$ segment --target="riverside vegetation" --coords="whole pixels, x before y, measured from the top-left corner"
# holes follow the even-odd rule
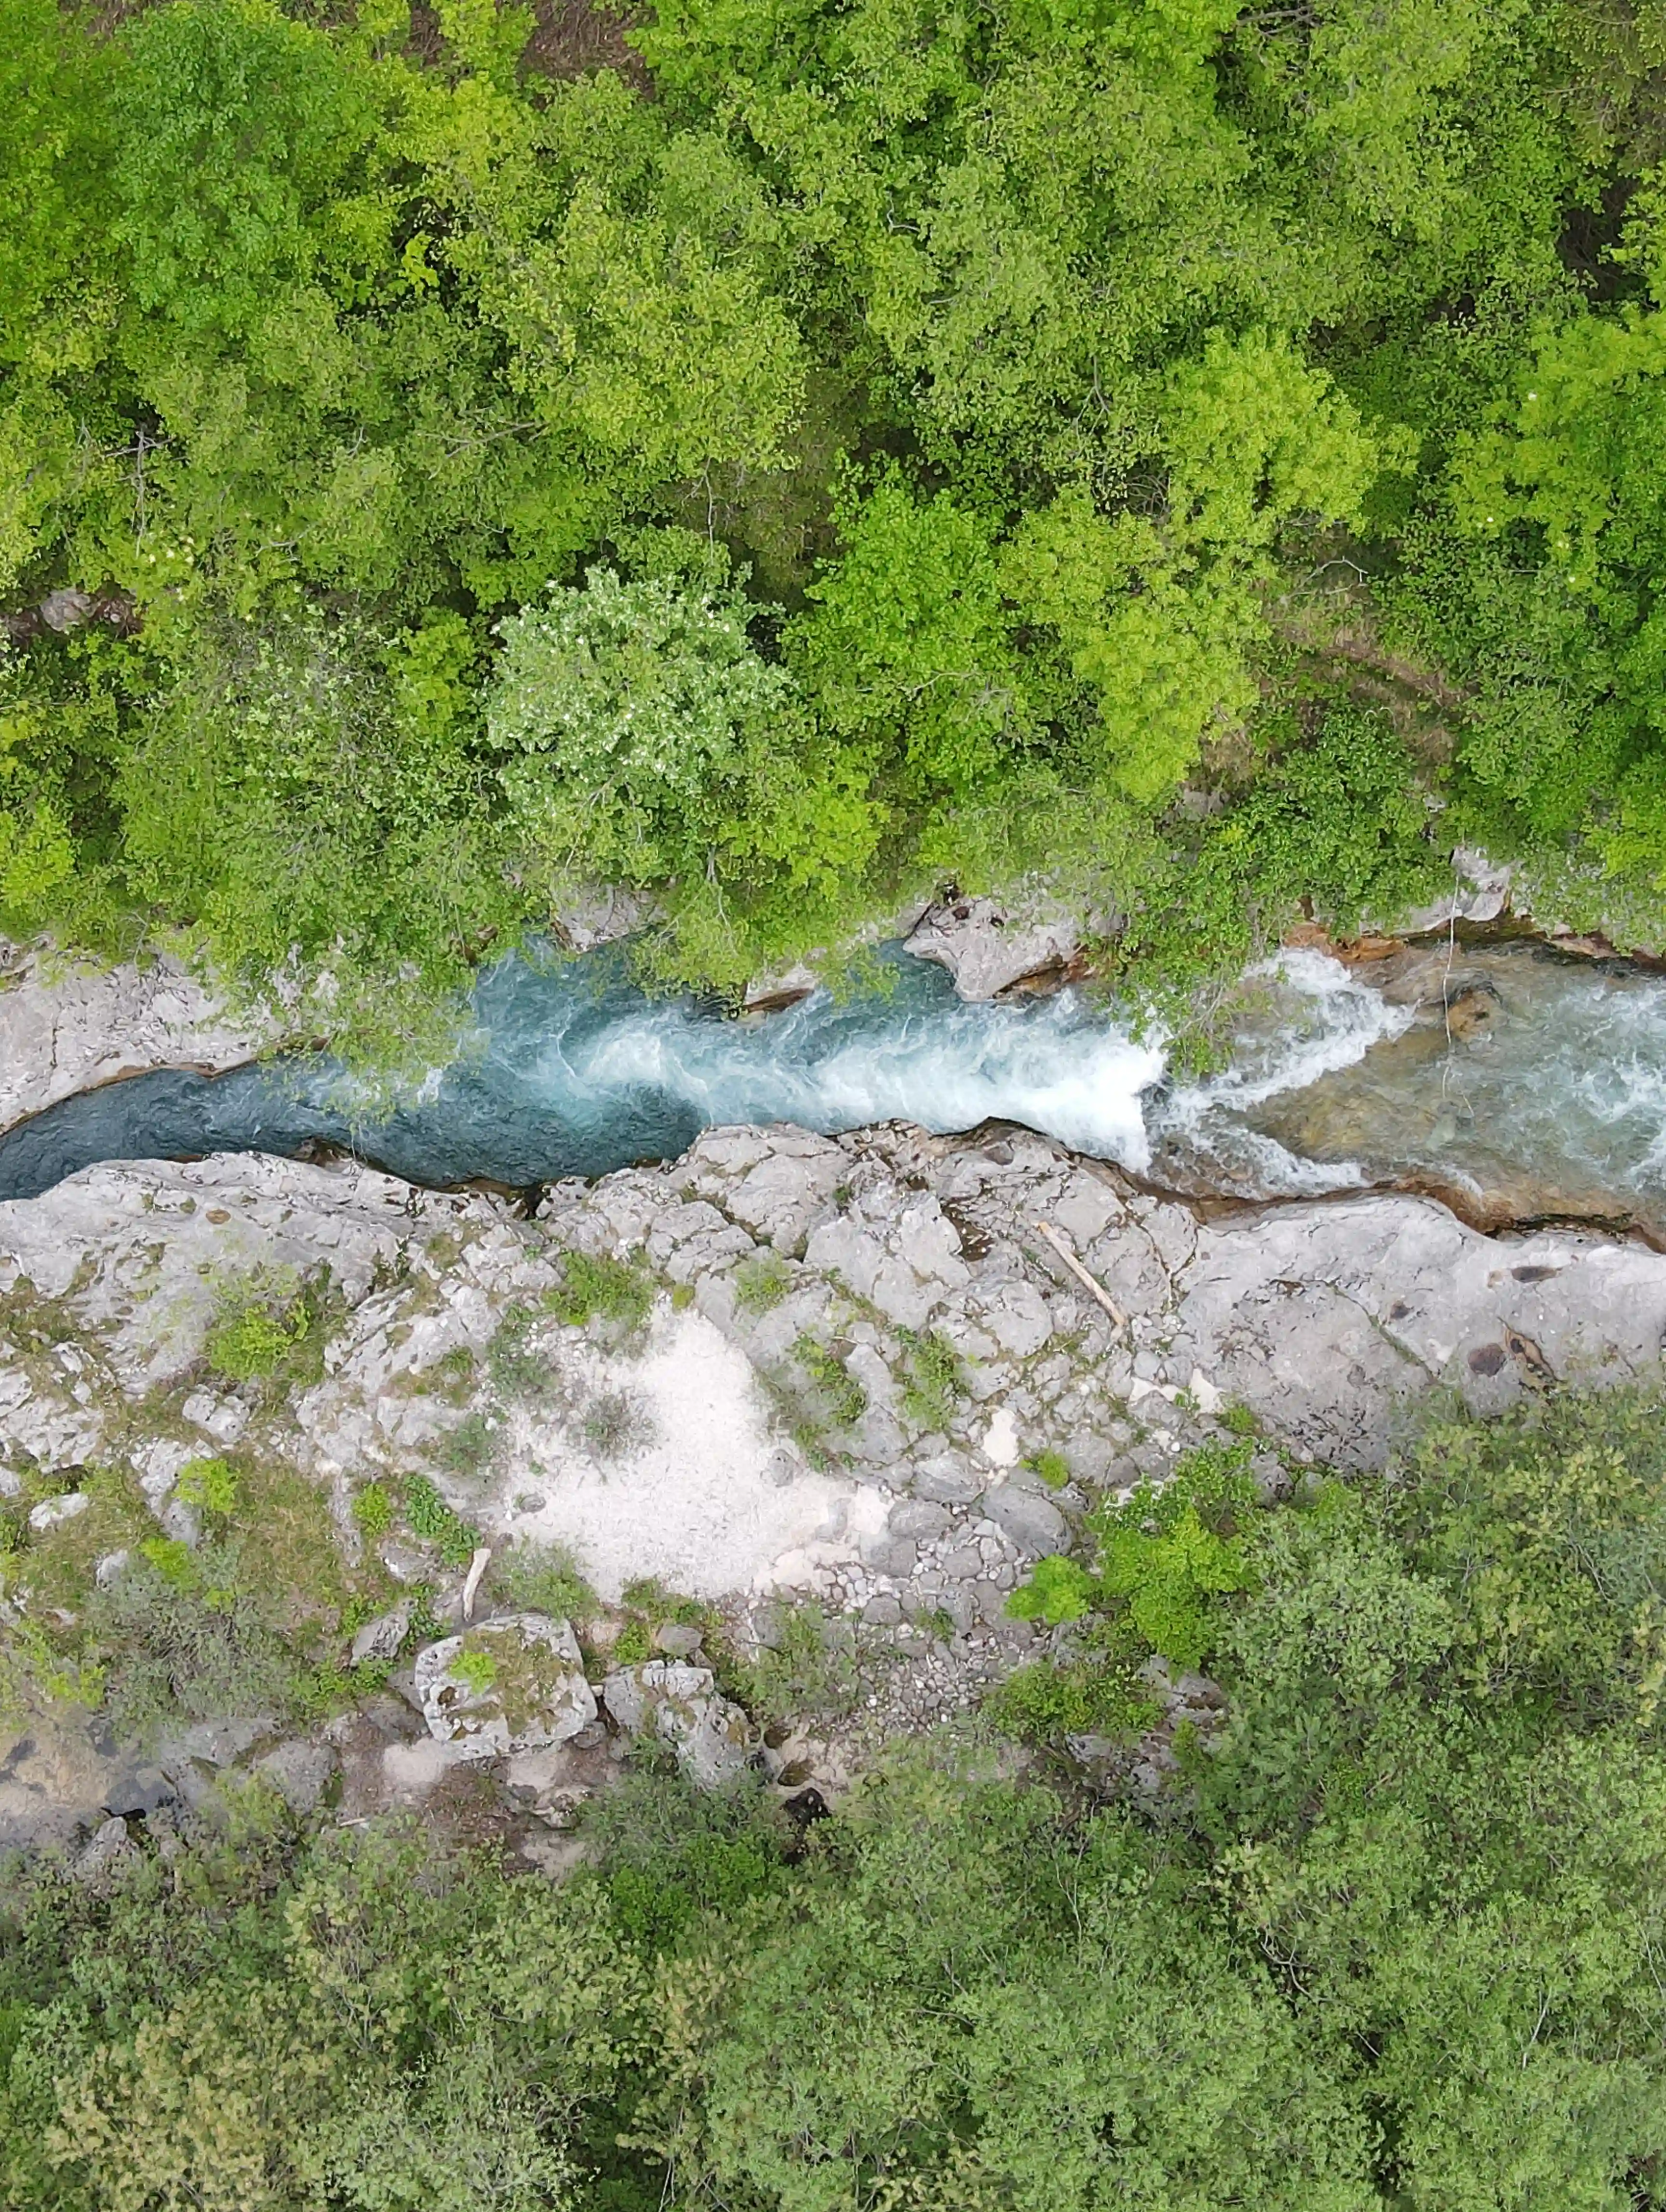
[[[759,2212],[1152,2208],[1645,2207],[1666,2201],[1661,1941],[1666,1911],[1666,1446],[1655,1398],[1553,1398],[1493,1424],[1434,1419],[1380,1475],[1341,1481],[1313,1468],[1282,1504],[1257,1504],[1227,1445],[1183,1475],[1162,1522],[1109,1522],[1095,1573],[1037,1570],[1031,1609],[1073,1614],[1114,1664],[1159,1637],[1211,1666],[1225,1705],[1161,1794],[1091,1798],[1043,1760],[1018,1778],[976,1731],[884,1759],[830,1819],[809,1820],[756,1787],[702,1795],[649,1761],[591,1807],[588,1864],[556,1887],[390,1820],[343,1829],[296,1821],[253,1783],[191,1842],[166,1827],[88,1880],[41,1862],[8,1885],[0,1943],[0,2202],[35,2208],[507,2208],[603,2212],[720,2204]]]
[[[1236,960],[1302,897],[1344,923],[1430,886],[1460,834],[1560,874],[1565,911],[1646,909],[1666,860],[1654,445],[1666,381],[1661,252],[1663,51],[1652,4],[1082,0],[934,10],[903,0],[672,0],[637,14],[403,0],[173,0],[110,7],[10,0],[0,86],[0,597],[11,646],[0,676],[0,926],[100,947],[182,930],[228,981],[326,980],[316,1017],[390,1039],[492,947],[547,930],[576,884],[612,880],[654,895],[644,957],[668,975],[732,987],[945,881],[1000,888],[1040,867],[1134,959],[1173,974]]]

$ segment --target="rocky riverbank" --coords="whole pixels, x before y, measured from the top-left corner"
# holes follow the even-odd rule
[[[1446,1389],[1483,1413],[1549,1384],[1652,1375],[1666,1334],[1666,1256],[1569,1232],[1489,1239],[1426,1199],[1377,1194],[1204,1218],[1030,1133],[1002,1128],[952,1140],[895,1126],[830,1140],[785,1127],[709,1131],[683,1160],[550,1189],[532,1219],[484,1194],[425,1194],[368,1170],[240,1157],[96,1168],[0,1216],[0,1474],[42,1556],[90,1524],[88,1488],[125,1482],[160,1536],[190,1547],[198,1532],[177,1479],[204,1454],[289,1470],[326,1501],[339,1553],[423,1595],[438,1629],[459,1630],[486,1554],[529,1544],[566,1547],[608,1607],[646,1580],[708,1606],[741,1652],[768,1640],[781,1598],[809,1595],[862,1641],[873,1688],[838,1727],[761,1750],[776,1771],[835,1784],[865,1743],[959,1710],[1028,1650],[1032,1631],[1003,1607],[1031,1560],[1066,1548],[1094,1498],[1164,1474],[1185,1449],[1255,1422],[1265,1480],[1310,1457],[1344,1467],[1377,1464],[1416,1401]],[[396,1677],[374,1709],[299,1744],[238,1713],[234,1764],[282,1757],[313,1779],[338,1773],[344,1818],[438,1789],[463,1755],[435,1725],[413,1676]],[[89,1820],[136,1771],[131,1747],[47,1750],[26,1723],[0,1766],[0,1834]],[[240,1383],[225,1372],[225,1317],[305,1291],[313,1337],[305,1375]],[[408,1526],[379,1531],[357,1500],[428,1480],[480,1547],[454,1566]],[[617,1715],[544,1752],[532,1794],[583,1790],[623,1728]],[[206,1772],[193,1738],[144,1787],[188,1796]],[[28,1552],[13,1563],[14,1607],[28,1608]]]

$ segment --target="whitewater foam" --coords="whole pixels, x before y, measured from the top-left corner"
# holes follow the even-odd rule
[[[1205,1161],[1226,1186],[1256,1194],[1308,1195],[1361,1185],[1367,1176],[1357,1163],[1322,1164],[1293,1153],[1272,1136],[1246,1127],[1242,1118],[1250,1109],[1359,1063],[1374,1046],[1403,1034],[1415,1018],[1413,1009],[1392,1005],[1333,956],[1312,948],[1287,948],[1244,971],[1248,994],[1228,1067],[1192,1084],[1177,1085],[1160,1100],[1152,1118],[1167,1150]]]

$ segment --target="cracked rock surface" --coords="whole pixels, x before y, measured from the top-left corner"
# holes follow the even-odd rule
[[[891,1127],[830,1140],[786,1127],[713,1130],[678,1162],[553,1188],[532,1221],[486,1194],[421,1193],[373,1171],[243,1157],[94,1167],[40,1198],[0,1206],[0,1482],[24,1459],[58,1474],[125,1457],[160,1503],[184,1458],[229,1445],[283,1453],[347,1504],[360,1481],[425,1470],[490,1542],[512,1534],[569,1541],[605,1595],[644,1573],[706,1599],[805,1587],[855,1609],[879,1600],[991,1625],[1025,1561],[1069,1540],[1071,1518],[1094,1491],[1158,1474],[1236,1403],[1298,1455],[1360,1468],[1382,1462],[1401,1408],[1438,1383],[1487,1412],[1547,1380],[1625,1379],[1655,1367],[1666,1328],[1666,1256],[1582,1234],[1481,1237],[1432,1200],[1392,1194],[1268,1208],[1210,1222],[1024,1132],[955,1141]],[[206,1371],[204,1340],[229,1284],[279,1274],[328,1280],[318,1378],[269,1404]],[[623,1334],[562,1321],[549,1309],[569,1251],[632,1262],[644,1278],[644,1319]],[[1058,1231],[1128,1322],[1121,1328],[1038,1231]],[[50,1306],[56,1326],[13,1342],[7,1311]],[[1071,1481],[1051,1492],[1025,1462],[1056,1453]],[[457,1433],[471,1422],[475,1463],[459,1473]]]
[[[337,1791],[344,1819],[392,1805],[471,1806],[464,1779],[491,1763],[526,1802],[532,1843],[557,1872],[573,1846],[548,1830],[610,1772],[624,1732],[655,1735],[704,1779],[757,1759],[827,1783],[854,1737],[764,1751],[699,1663],[697,1632],[662,1628],[660,1659],[608,1662],[588,1688],[564,1624],[532,1698],[502,1621],[467,1625],[462,1575],[409,1528],[368,1537],[352,1510],[367,1484],[427,1476],[485,1547],[561,1542],[609,1602],[643,1577],[720,1610],[740,1649],[769,1647],[778,1595],[813,1595],[872,1659],[856,1723],[876,1739],[962,1709],[1027,1652],[1034,1632],[1003,1608],[1036,1557],[1068,1547],[1094,1498],[1164,1474],[1240,1406],[1285,1454],[1352,1468],[1380,1463],[1409,1408],[1438,1386],[1488,1413],[1549,1382],[1622,1382],[1657,1372],[1666,1328],[1666,1255],[1578,1233],[1485,1237],[1427,1199],[1372,1194],[1205,1218],[1027,1132],[945,1139],[895,1125],[830,1140],[788,1127],[714,1129],[678,1161],[550,1188],[531,1220],[488,1194],[419,1192],[373,1170],[240,1157],[94,1167],[37,1199],[0,1205],[0,1494],[41,1489],[71,1529],[85,1473],[125,1468],[161,1535],[195,1544],[198,1513],[174,1488],[185,1463],[219,1451],[286,1465],[320,1486],[344,1556],[369,1542],[410,1598],[355,1629],[354,1656],[395,1660],[422,1589],[447,1630],[405,1691],[374,1697],[308,1741],[282,1739],[271,1717],[228,1717],[141,1753],[82,1730],[19,1735],[0,1756],[0,1835],[33,1844],[194,1804],[223,1766],[255,1766],[297,1805]],[[207,1358],[208,1338],[241,1285],[308,1285],[313,1321],[304,1368],[271,1387],[230,1382]],[[574,1272],[604,1262],[631,1291],[618,1311],[576,1312]],[[495,1658],[494,1680],[453,1665],[471,1650]]]
[[[269,1041],[226,1018],[200,984],[176,963],[162,957],[143,968],[129,963],[94,967],[40,948],[24,950],[0,939],[0,1131],[78,1091],[125,1076],[167,1066],[218,1071],[242,1063]]]

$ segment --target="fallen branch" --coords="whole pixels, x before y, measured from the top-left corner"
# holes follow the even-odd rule
[[[474,1551],[462,1594],[461,1608],[462,1620],[465,1622],[472,1620],[476,1596],[481,1579],[492,1555],[490,1547],[482,1547]]]
[[[1127,1330],[1128,1318],[1116,1303],[1076,1255],[1066,1234],[1054,1224],[1043,1221],[1037,1224],[1039,1232],[1056,1253],[1067,1267],[1105,1312],[1119,1330]]]

